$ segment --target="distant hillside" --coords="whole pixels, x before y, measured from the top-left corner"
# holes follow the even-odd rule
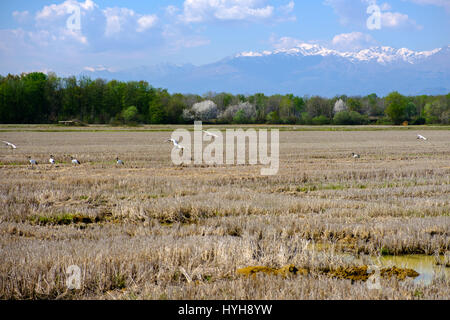
[[[84,70],[82,74],[94,78],[116,79],[125,81],[132,80],[146,80],[154,86],[167,88],[172,92],[191,93],[202,94],[209,91],[251,94],[261,92],[266,94],[291,93],[298,95],[318,95],[330,97],[337,94],[362,95],[373,93],[383,96],[394,90],[406,95],[431,94],[445,94],[450,92],[450,46],[430,51],[418,52],[403,48],[399,49],[388,47],[375,47],[353,52],[342,52],[325,48],[318,45],[302,44],[294,48],[260,52],[244,52],[211,64],[199,66],[188,65],[178,66],[166,64],[154,66],[146,66],[114,72],[105,69],[99,70],[92,69]]]

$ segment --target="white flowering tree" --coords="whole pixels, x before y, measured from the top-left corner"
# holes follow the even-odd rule
[[[238,104],[230,106],[220,115],[220,119],[223,120],[230,122],[234,121],[242,123],[249,122],[252,118],[256,117],[256,107],[248,102],[242,102]]]
[[[218,114],[218,110],[217,106],[212,100],[206,100],[201,102],[194,104],[191,109],[185,109],[183,112],[183,118],[186,120],[194,120],[209,121],[217,118]]]
[[[334,112],[335,114],[339,112],[347,110],[347,107],[345,102],[341,99],[337,100],[334,106]]]

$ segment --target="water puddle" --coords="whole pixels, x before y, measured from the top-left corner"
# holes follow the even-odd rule
[[[314,243],[309,247],[315,250],[325,253],[331,253],[340,256],[344,261],[351,262],[361,265],[367,265],[371,264],[380,268],[389,268],[395,266],[404,269],[412,269],[419,273],[419,275],[413,279],[414,283],[422,283],[426,285],[431,284],[433,277],[442,276],[446,279],[450,279],[450,267],[445,267],[445,255],[434,256],[419,254],[411,254],[395,256],[396,255],[372,256],[366,256],[359,258],[349,253],[338,253],[335,251],[335,247],[326,243]],[[437,264],[439,258],[441,264]]]
[[[412,280],[416,283],[430,284],[434,276],[444,275],[446,279],[450,279],[450,268],[443,265],[436,265],[437,257],[433,256],[424,255],[416,254],[410,254],[412,255],[392,256],[371,257],[372,263],[379,267],[387,267],[396,266],[402,268],[407,268],[412,269],[418,272],[420,275]],[[444,260],[444,256],[440,256],[439,259]]]

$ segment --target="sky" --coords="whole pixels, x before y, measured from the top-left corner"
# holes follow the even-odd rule
[[[168,63],[179,65],[185,64],[204,65],[243,52],[285,49],[304,43],[320,44],[326,47],[343,51],[353,51],[375,46],[403,47],[417,51],[427,51],[450,45],[450,0],[307,0],[162,0],[158,1],[114,0],[31,0],[0,0],[0,74],[40,71],[47,72],[52,71],[60,75],[78,74],[84,70],[117,70]]]

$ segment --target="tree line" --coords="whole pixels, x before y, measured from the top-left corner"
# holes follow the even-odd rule
[[[0,76],[0,123],[55,123],[73,119],[90,124],[132,125],[143,124],[181,124],[199,120],[210,123],[231,124],[244,124],[251,123],[324,125],[329,124],[345,125],[382,124],[400,124],[406,121],[410,124],[450,124],[450,93],[446,95],[428,95],[406,96],[394,91],[384,97],[378,97],[375,93],[365,96],[351,96],[341,95],[330,98],[315,96],[298,96],[291,94],[278,94],[268,96],[262,93],[250,95],[208,92],[202,95],[193,94],[169,93],[167,89],[155,88],[145,81],[122,81],[98,79],[93,80],[88,77],[59,77],[53,73],[32,72],[15,75]]]

